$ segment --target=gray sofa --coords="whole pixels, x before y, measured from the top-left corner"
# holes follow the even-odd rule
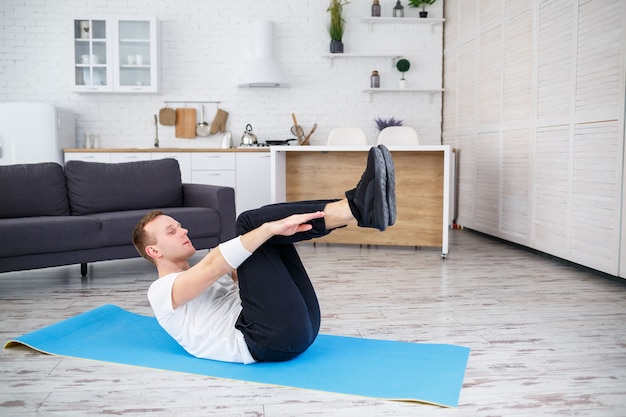
[[[139,256],[132,244],[131,237],[134,226],[143,215],[153,209],[159,209],[178,220],[187,229],[196,249],[209,249],[235,236],[235,207],[233,188],[194,184],[182,184],[178,162],[174,159],[157,160],[112,164],[69,161],[63,166],[56,163],[43,163],[0,166],[0,272],[15,271],[81,263],[81,275],[86,276],[88,263],[106,260],[130,258]]]

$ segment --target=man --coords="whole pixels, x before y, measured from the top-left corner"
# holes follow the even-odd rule
[[[187,260],[196,252],[185,230],[176,220],[158,211],[149,212],[137,225],[133,233],[133,243],[141,255],[156,265],[159,278],[149,287],[148,298],[159,324],[189,353],[198,357],[230,362],[281,361],[292,359],[306,350],[316,338],[320,325],[319,304],[313,287],[293,243],[326,235],[336,228],[354,225],[376,228],[382,231],[395,223],[396,216],[394,164],[390,153],[384,145],[370,148],[366,169],[355,189],[347,191],[345,199],[322,200],[275,204],[242,213],[237,220],[236,230],[238,237],[223,243],[212,250],[193,267]]]

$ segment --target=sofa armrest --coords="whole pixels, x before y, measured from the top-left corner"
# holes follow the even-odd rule
[[[235,237],[235,224],[236,218],[235,199],[234,188],[200,184],[182,184],[183,188],[183,205],[186,207],[202,207],[213,208],[219,212],[221,222],[220,243]]]

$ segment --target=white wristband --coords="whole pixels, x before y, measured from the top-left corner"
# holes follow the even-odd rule
[[[243,245],[241,242],[240,236],[239,236],[228,241],[224,242],[219,245],[220,252],[226,261],[233,269],[237,269],[251,254]]]

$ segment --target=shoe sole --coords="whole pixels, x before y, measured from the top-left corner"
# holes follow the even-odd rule
[[[375,177],[376,181],[371,183],[371,185],[375,186],[374,195],[374,202],[373,225],[376,228],[381,231],[385,231],[389,223],[389,209],[387,197],[387,172],[385,159],[382,150],[378,148],[374,148],[375,156],[375,163],[376,173]]]
[[[388,226],[395,224],[397,217],[396,198],[395,175],[395,168],[391,153],[385,145],[378,145],[378,147],[381,151],[385,162],[386,178],[387,178],[386,185],[386,197],[388,209]]]

